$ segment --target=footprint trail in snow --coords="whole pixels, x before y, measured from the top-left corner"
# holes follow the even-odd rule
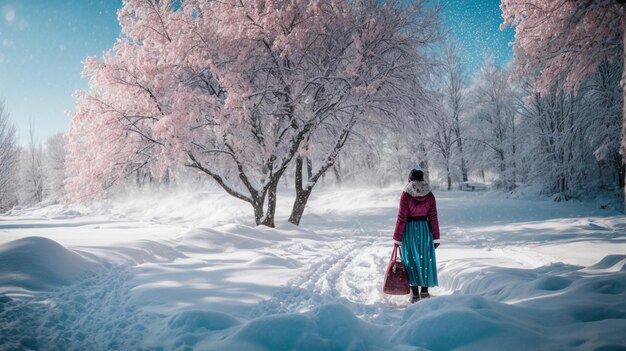
[[[105,271],[83,280],[75,284],[22,299],[12,299],[3,303],[0,315],[0,323],[3,327],[1,344],[5,349],[77,350],[81,349],[100,350],[121,350],[140,349],[143,341],[153,321],[163,317],[153,313],[146,313],[129,303],[130,291],[129,281],[133,277],[128,269],[117,268]]]

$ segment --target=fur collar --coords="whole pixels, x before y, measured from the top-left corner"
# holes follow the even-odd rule
[[[413,197],[422,197],[427,195],[430,193],[430,189],[429,184],[425,181],[410,181],[406,186],[404,190],[406,193]]]

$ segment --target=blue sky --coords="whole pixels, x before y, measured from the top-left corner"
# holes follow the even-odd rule
[[[65,112],[73,109],[74,103],[72,95],[76,90],[87,88],[87,82],[79,76],[82,70],[81,62],[86,56],[99,55],[111,47],[121,30],[117,22],[116,11],[121,5],[121,0],[0,0],[0,99],[3,99],[12,119],[18,130],[18,142],[23,145],[27,145],[29,120],[32,119],[36,139],[42,142],[51,134],[68,131],[69,119]]]
[[[442,0],[440,3],[442,7],[444,29],[461,45],[463,62],[470,76],[479,70],[485,53],[493,55],[496,63],[501,66],[505,65],[511,61],[513,57],[512,49],[509,44],[514,40],[514,31],[511,27],[503,31],[498,29],[503,20],[500,13],[500,0]]]
[[[79,76],[82,69],[81,61],[87,56],[100,55],[111,47],[121,32],[117,22],[116,11],[122,5],[122,0],[0,0],[0,99],[4,100],[13,122],[18,130],[18,142],[22,145],[28,144],[28,132],[29,120],[33,123],[36,141],[44,142],[51,134],[68,131],[69,119],[66,113],[74,108],[73,92],[87,87],[87,82]],[[501,20],[498,0],[442,0],[444,27],[462,45],[464,62],[470,74],[479,68],[484,52],[493,53],[498,64],[506,64],[512,57],[512,50],[507,44],[513,40],[513,30],[499,31]]]

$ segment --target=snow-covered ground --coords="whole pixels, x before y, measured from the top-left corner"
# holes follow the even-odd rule
[[[407,296],[391,297],[381,293],[382,275],[392,249],[391,239],[400,192],[397,188],[364,189],[322,189],[314,193],[300,228],[285,222],[290,202],[283,196],[277,229],[252,226],[250,207],[219,192],[180,192],[176,194],[129,194],[126,198],[85,206],[63,207],[59,205],[15,210],[0,219],[0,349],[83,350],[437,350],[563,350],[626,350],[626,216],[587,204],[503,198],[498,193],[436,192],[442,231],[442,246],[437,250],[440,287],[432,290],[435,297],[409,306]]]

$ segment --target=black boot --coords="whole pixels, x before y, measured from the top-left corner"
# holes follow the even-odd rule
[[[412,304],[416,302],[420,299],[419,286],[411,286],[411,292],[410,303],[412,303]]]
[[[428,287],[422,287],[421,290],[421,294],[420,292],[419,296],[421,299],[427,298],[430,298],[430,295],[428,291]]]

